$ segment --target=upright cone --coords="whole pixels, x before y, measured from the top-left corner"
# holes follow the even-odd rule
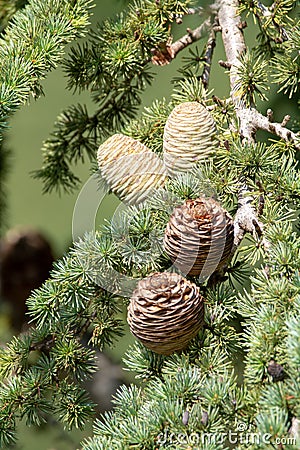
[[[129,204],[136,204],[140,203],[150,196],[153,189],[163,185],[166,178],[166,171],[162,160],[154,153],[144,145],[130,137],[120,134],[115,134],[103,143],[99,148],[97,154],[98,165],[103,177],[112,191],[122,200]]]
[[[234,236],[234,230],[233,221],[230,215],[221,206],[218,202],[211,198],[204,197],[193,200],[188,200],[182,205],[175,208],[165,230],[164,243],[165,250],[168,255],[176,267],[182,271],[185,275],[202,276],[206,277],[210,275],[224,264],[230,254],[232,248]]]
[[[203,324],[204,318],[204,298],[200,295],[198,287],[193,283],[187,280],[180,275],[175,273],[164,272],[162,273],[156,273],[140,281],[132,296],[128,309],[128,314],[127,318],[131,332],[147,347],[158,354],[168,355],[176,351],[180,351],[186,347],[191,339],[196,336]]]
[[[178,105],[174,108],[167,120],[164,131],[163,141],[164,161],[168,172],[172,177],[181,172],[185,172],[191,169],[195,163],[206,160],[214,154],[217,145],[216,136],[216,128],[213,118],[207,109],[198,102],[187,102]]]

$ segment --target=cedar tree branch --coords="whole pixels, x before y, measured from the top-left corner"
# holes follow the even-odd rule
[[[214,49],[216,45],[216,36],[214,27],[212,27],[210,31],[209,36],[207,43],[206,48],[204,59],[205,59],[205,64],[204,69],[202,75],[202,81],[205,88],[207,89],[209,82],[213,53],[214,53]]]
[[[241,20],[238,14],[238,0],[221,0],[219,12],[218,16],[220,25],[222,29],[222,35],[227,61],[231,66],[230,73],[231,97],[236,109],[236,113],[240,123],[240,135],[249,142],[254,142],[254,137],[257,130],[261,129],[278,136],[288,142],[292,142],[299,151],[300,149],[300,137],[279,123],[274,123],[270,122],[269,117],[265,117],[254,108],[247,108],[239,95],[239,82],[237,73],[237,69],[240,64],[239,58],[241,54],[245,52],[246,48],[242,31],[240,26]]]
[[[194,42],[199,40],[205,36],[213,26],[214,15],[212,15],[203,22],[200,26],[193,30],[187,29],[187,34],[171,44],[166,43],[163,47],[153,49],[152,52],[153,56],[151,61],[154,65],[158,65],[162,66],[170,63],[177,55],[181,51]]]
[[[234,223],[234,246],[232,254],[240,244],[246,232],[252,233],[252,235],[256,234],[262,238],[262,244],[266,252],[270,246],[268,241],[261,236],[263,236],[263,227],[262,223],[258,220],[257,215],[252,203],[254,198],[249,194],[247,186],[242,186],[239,192],[238,201],[238,210],[235,216]]]
[[[222,29],[222,35],[227,61],[230,65],[230,76],[231,96],[239,122],[239,129],[241,137],[246,141],[250,142],[254,142],[255,133],[259,127],[263,129],[270,126],[269,119],[265,117],[253,108],[247,108],[239,93],[239,80],[237,70],[240,64],[239,57],[246,49],[242,28],[240,26],[241,20],[238,14],[238,0],[220,0],[219,23]],[[263,224],[257,219],[257,214],[253,205],[253,198],[249,192],[249,189],[243,183],[239,191],[238,208],[234,221],[234,233],[235,237],[232,251],[232,255],[241,242],[246,232],[263,237]],[[280,124],[271,124],[277,131],[282,133],[282,128]],[[262,242],[266,251],[270,244],[262,237]]]

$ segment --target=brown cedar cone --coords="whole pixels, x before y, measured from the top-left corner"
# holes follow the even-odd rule
[[[200,275],[205,277],[210,275],[224,264],[230,253],[232,248],[234,236],[234,230],[233,221],[230,215],[221,206],[218,202],[211,198],[203,198],[192,200],[186,200],[184,204],[175,208],[165,230],[164,243],[165,250],[175,266],[185,274],[196,276]]]
[[[215,121],[208,110],[198,102],[186,102],[176,106],[173,110],[168,118],[164,129],[163,144],[163,149],[164,161],[168,172],[172,177],[181,172],[185,172],[189,170],[198,162],[205,161],[213,155],[217,146]]]
[[[121,134],[115,134],[105,141],[99,148],[97,154],[98,164],[101,174],[112,191],[122,200],[129,204],[137,204],[142,202],[149,196],[153,189],[157,188],[163,185],[166,179],[166,171],[162,160],[146,146],[138,141],[128,136]]]
[[[144,345],[153,351],[160,354],[167,355],[185,348],[190,340],[194,338],[203,324],[204,316],[204,300],[199,292],[199,288],[193,283],[187,280],[180,275],[175,273],[164,272],[162,273],[156,273],[139,281],[138,285],[132,295],[130,303],[128,307],[128,314],[127,318],[132,334],[138,338]]]

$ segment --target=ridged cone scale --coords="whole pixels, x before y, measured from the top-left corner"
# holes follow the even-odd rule
[[[150,276],[139,281],[138,285],[132,295],[128,309],[128,313],[127,318],[131,332],[135,336],[149,349],[159,354],[168,355],[177,351],[183,350],[188,344],[191,339],[195,337],[203,325],[204,317],[204,299],[201,295],[197,286],[180,275],[176,273],[162,272],[164,273],[155,273]]]
[[[163,161],[145,145],[128,136],[121,134],[115,134],[105,141],[98,149],[97,156],[98,166],[102,176],[111,190],[122,200],[128,204],[135,205],[145,200],[150,196],[153,189],[161,187],[164,183],[166,179],[166,172]]]
[[[164,238],[164,248],[176,268],[182,271],[184,275],[201,276],[206,277],[210,275],[224,264],[230,255],[233,244],[234,236],[234,227],[232,218],[224,208],[214,199],[202,197],[194,200],[186,200],[184,204],[175,208],[166,227]]]
[[[167,171],[170,176],[175,176],[180,173],[189,171],[197,162],[205,161],[214,154],[217,146],[215,121],[208,110],[198,102],[186,102],[176,106],[169,116],[165,125],[163,139],[163,151],[164,161]]]

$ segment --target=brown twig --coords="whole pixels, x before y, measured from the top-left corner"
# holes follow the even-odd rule
[[[259,1],[258,1],[257,5],[261,12],[263,17],[270,20],[274,26],[279,32],[280,36],[280,38],[270,38],[276,42],[280,42],[281,43],[289,39],[289,37],[285,28],[274,20],[274,16],[273,11],[275,7],[275,2],[268,8]],[[255,13],[255,15],[261,25],[261,17],[259,14]]]
[[[274,114],[272,110],[269,108],[267,111],[267,117],[270,123],[271,122],[273,121],[273,114]]]
[[[200,26],[193,30],[187,28],[187,34],[171,44],[167,43],[159,48],[152,49],[153,56],[151,61],[154,65],[158,65],[162,66],[170,63],[177,55],[181,51],[194,42],[198,41],[206,35],[212,27],[214,19],[214,15],[212,15],[203,22]]]
[[[290,119],[291,118],[290,115],[285,115],[281,123],[281,126],[284,127],[286,126]]]
[[[223,112],[226,113],[226,107],[231,104],[232,104],[232,99],[230,98],[225,99],[221,99],[215,95],[213,95],[212,98],[213,102],[214,100],[215,105],[209,105],[206,107],[208,111],[213,111],[218,107],[223,107]]]
[[[206,49],[204,57],[205,64],[202,75],[202,81],[205,88],[207,88],[208,87],[211,69],[212,59],[214,51],[214,49],[216,45],[216,37],[215,28],[213,27],[210,31],[209,36],[206,47]]]
[[[226,68],[226,69],[230,69],[232,65],[230,65],[232,64],[226,61],[220,60],[219,59],[218,63],[220,66]]]

